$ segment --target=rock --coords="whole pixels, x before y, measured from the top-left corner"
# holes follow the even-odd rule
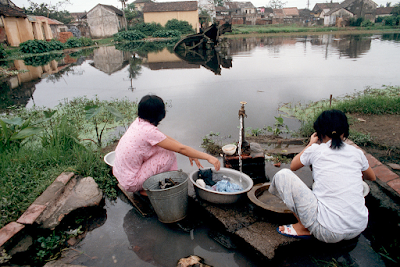
[[[19,241],[17,245],[12,248],[8,253],[10,256],[14,256],[16,254],[21,252],[25,252],[28,251],[28,250],[33,243],[33,239],[30,235],[26,236],[21,240]]]
[[[181,258],[178,262],[177,267],[189,267],[193,266],[200,267],[211,267],[211,266],[204,264],[204,259],[200,257],[195,255],[192,255],[186,258]]]
[[[43,228],[47,228],[52,229],[56,227],[67,214],[76,209],[86,207],[99,205],[102,199],[103,195],[101,191],[96,183],[92,177],[80,178],[74,177],[69,181],[60,197],[55,202],[48,206],[48,207],[36,221],[36,223],[40,224]]]

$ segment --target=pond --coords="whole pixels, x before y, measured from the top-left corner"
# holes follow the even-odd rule
[[[78,54],[46,60],[42,58],[14,61],[15,68],[30,70],[11,79],[7,86],[3,83],[1,95],[2,109],[11,104],[29,107],[36,106],[54,107],[62,100],[85,96],[89,98],[97,97],[102,100],[127,98],[134,101],[149,93],[157,94],[168,103],[167,116],[158,127],[165,133],[183,143],[196,148],[200,146],[203,137],[211,132],[220,133],[221,138],[229,136],[226,140],[238,141],[239,129],[238,111],[241,101],[247,101],[245,126],[255,129],[274,124],[280,105],[290,102],[301,103],[342,96],[363,90],[367,87],[379,88],[383,85],[400,85],[398,70],[400,59],[400,34],[346,35],[323,34],[279,37],[259,37],[228,39],[229,46],[203,55],[177,55],[171,52],[171,47],[150,49],[150,52],[117,50],[114,46],[104,47]],[[187,234],[183,237],[159,223],[155,218],[147,219],[139,218],[130,205],[119,199],[114,203],[106,202],[107,220],[105,224],[91,232],[80,246],[87,254],[99,257],[90,265],[109,265],[113,262],[121,266],[164,266],[153,257],[149,262],[135,255],[134,241],[136,231],[133,227],[158,231],[168,239],[178,239],[180,243],[167,243],[175,247],[188,246],[184,251],[173,253],[158,243],[154,245],[167,250],[159,253],[162,257],[171,253],[175,261],[189,253],[205,257],[212,266],[253,266],[250,259],[238,252],[230,252],[208,238],[206,229],[200,227],[193,240],[201,240],[196,244]],[[189,173],[195,170],[185,157],[178,155],[178,167]],[[300,126],[297,120],[285,118],[284,122],[294,131]],[[99,244],[108,246],[99,250]],[[40,67],[42,61],[47,64]],[[210,166],[205,162],[204,167]]]

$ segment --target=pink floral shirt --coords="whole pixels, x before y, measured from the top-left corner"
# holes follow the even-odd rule
[[[140,170],[144,162],[145,162],[159,151],[158,143],[166,139],[166,135],[159,131],[157,127],[138,117],[130,126],[119,142],[116,149],[115,158],[113,169],[113,173],[123,187],[127,189],[134,187],[138,184],[139,188],[144,181],[139,181],[135,180],[139,175]]]

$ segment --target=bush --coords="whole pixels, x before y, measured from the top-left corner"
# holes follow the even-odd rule
[[[142,32],[145,36],[152,36],[153,33],[157,31],[162,30],[164,29],[162,25],[158,23],[153,22],[151,23],[146,23],[142,22],[137,24],[132,27],[129,28],[129,30],[134,30]]]
[[[0,59],[5,59],[7,54],[5,51],[5,50],[2,44],[0,44]],[[2,63],[1,61],[0,64]]]
[[[81,47],[83,46],[81,40],[75,37],[71,37],[70,40],[69,38],[65,44],[67,48],[76,48]]]
[[[360,25],[362,27],[367,27],[372,26],[375,24],[369,20],[363,20]]]
[[[81,40],[82,46],[90,46],[94,45],[94,41],[90,38],[84,37],[79,38],[80,42]]]
[[[135,30],[131,30],[133,31],[125,31],[114,34],[114,39],[116,42],[127,41],[132,41],[144,39],[146,37],[142,32]]]
[[[152,36],[154,37],[169,38],[180,37],[181,34],[182,33],[176,30],[160,30],[155,32],[154,32]]]
[[[20,49],[21,52],[26,53],[44,53],[50,51],[51,51],[51,49],[49,43],[45,41],[41,40],[29,40],[25,42],[24,42],[19,45]]]
[[[165,28],[167,30],[176,30],[182,33],[183,34],[188,34],[195,33],[195,32],[191,25],[186,21],[180,21],[176,19],[171,19],[173,20],[170,20],[166,23]]]
[[[351,19],[350,17],[349,23],[350,21],[350,26],[354,26],[356,27],[361,26],[361,24],[364,20],[364,18],[362,17],[357,18],[353,17]]]
[[[394,16],[388,16],[384,18],[384,25],[392,26],[396,25],[396,20]]]
[[[65,45],[59,41],[54,39],[52,39],[52,40],[48,42],[50,49],[51,50],[63,50],[65,47]]]

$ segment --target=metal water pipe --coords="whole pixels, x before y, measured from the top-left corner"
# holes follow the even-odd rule
[[[245,112],[244,105],[248,103],[244,101],[240,101],[241,107],[238,112],[239,118],[241,125],[240,124],[241,132],[240,136],[241,138],[241,142],[239,142],[241,145],[240,150],[241,148],[241,152],[243,152],[250,147],[249,143],[245,140],[245,132],[244,121],[244,117],[248,117],[247,116]]]

